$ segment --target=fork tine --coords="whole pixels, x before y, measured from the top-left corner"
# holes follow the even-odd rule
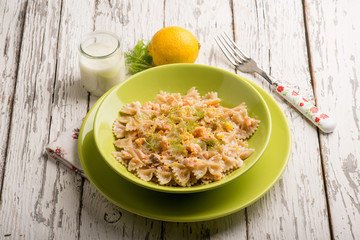
[[[234,46],[240,53],[242,55],[241,57],[245,59],[243,60],[250,60],[250,57],[245,54],[232,39],[228,36],[226,32],[224,32],[224,34],[226,37]]]
[[[219,40],[221,39],[218,40],[215,36],[215,40],[217,44],[223,53],[230,62],[235,66],[239,65],[234,61],[234,59],[229,56],[229,52],[231,55],[232,53],[227,50],[224,46],[222,42],[220,44]]]
[[[220,34],[221,38],[222,38],[222,42],[225,42],[226,47],[231,50],[231,51],[234,55],[235,56],[240,60],[240,63],[246,62],[248,60],[242,56],[229,40],[227,40],[224,36]]]
[[[236,67],[238,64],[242,64],[244,61],[240,59],[236,56],[235,56],[233,52],[234,52],[234,49],[228,45],[228,43],[223,41],[218,35],[217,37],[219,41],[226,50],[227,53],[231,55],[233,59],[232,62]],[[233,62],[234,60],[235,64]]]

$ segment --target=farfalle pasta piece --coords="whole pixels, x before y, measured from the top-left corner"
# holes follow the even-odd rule
[[[247,115],[247,111],[246,104],[244,103],[242,103],[237,106],[231,109],[231,110],[235,112],[239,112],[243,114]]]
[[[233,143],[238,141],[238,138],[236,134],[232,132],[228,133],[230,132],[220,132],[216,134],[215,133],[216,138],[226,142],[229,143]]]
[[[224,161],[226,167],[224,167],[224,172],[233,171],[233,170],[238,168],[243,165],[243,161],[240,158],[228,157],[227,160]]]
[[[171,168],[167,166],[159,166],[156,171],[155,174],[157,178],[160,185],[164,185],[170,183],[170,182],[173,178],[173,174]]]
[[[130,120],[126,123],[125,128],[126,131],[135,131],[137,128],[136,120],[134,118],[130,118]]]
[[[198,99],[200,98],[200,96],[198,92],[195,87],[191,87],[193,88],[189,89],[186,95],[186,97],[188,97]]]
[[[218,106],[221,100],[217,97],[217,93],[215,92],[210,92],[206,94],[203,98],[204,99],[204,103],[208,106]]]
[[[209,100],[205,100],[204,103],[208,106],[218,106],[220,102],[220,99],[207,99]]]
[[[212,178],[204,176],[202,179],[200,179],[201,184],[206,185],[207,184],[211,184],[209,183],[214,182],[214,179],[211,177]]]
[[[176,164],[176,165],[172,167],[174,178],[177,184],[178,184],[181,186],[188,186],[188,183],[190,179],[191,171],[188,167],[185,166],[180,164]]]
[[[117,160],[122,164],[127,167],[129,162],[132,158],[133,156],[126,151],[122,151],[120,152],[113,152],[112,154],[115,158]]]
[[[244,117],[248,115],[246,107],[247,106],[243,103],[231,109],[231,120],[240,125],[242,125],[244,122]]]
[[[151,181],[151,180],[153,177],[155,170],[156,169],[150,168],[139,168],[141,169],[137,169],[136,174],[139,178],[145,181]]]
[[[142,105],[138,102],[134,102],[132,103],[127,105],[122,108],[120,112],[124,114],[133,115],[135,115],[140,108],[141,106]]]
[[[132,117],[130,116],[123,116],[116,119],[116,121],[120,123],[125,124],[129,122],[130,120],[131,122]]]
[[[232,170],[236,168],[237,168],[242,165],[242,160],[240,158],[236,158],[233,153],[232,151],[226,151],[226,152],[222,154],[222,157],[224,165],[223,168],[224,172],[229,172],[227,171]]]
[[[218,92],[210,92],[206,94],[205,94],[203,98],[204,99],[206,100],[211,99],[219,99],[217,93]]]
[[[112,127],[113,132],[116,137],[117,138],[121,138],[125,137],[125,126],[122,124],[117,120],[116,120],[113,125],[113,129]]]
[[[248,143],[248,142],[243,139],[237,139],[236,145],[242,147],[246,149],[249,148]]]
[[[241,138],[246,139],[253,135],[256,130],[257,130],[259,123],[259,121],[252,118],[246,116],[244,119],[244,125],[240,132],[239,131],[239,135],[241,135],[240,139]]]
[[[192,173],[190,176],[189,182],[188,180],[187,187],[189,187],[195,185],[198,181],[198,180]]]
[[[208,164],[208,169],[209,173],[216,177],[217,179],[221,179],[223,175],[224,167],[224,163],[220,154],[217,154],[209,159]]]
[[[249,157],[254,151],[254,149],[242,148],[242,152],[238,155],[240,155],[239,157],[244,160],[245,159]]]
[[[194,167],[192,171],[193,175],[197,178],[195,179],[200,179],[207,173],[208,169],[208,164],[203,161],[202,162],[195,166]]]
[[[122,138],[124,139],[119,139],[114,142],[114,144],[117,148],[128,149],[133,148],[133,145],[131,139],[127,138]]]
[[[154,102],[159,103],[166,103],[169,96],[169,94],[163,91],[160,91],[160,92],[155,99]]]
[[[132,158],[129,163],[128,166],[128,170],[130,171],[134,171],[139,169],[145,166],[145,163],[140,160],[141,159],[136,158]]]
[[[213,182],[213,181],[217,181],[217,178],[209,172],[206,173],[208,174],[205,174],[201,180],[203,184],[207,184]]]
[[[136,155],[135,157],[139,158],[141,160],[147,159],[150,157],[148,156],[144,153],[144,152],[139,149],[135,149],[133,150]]]

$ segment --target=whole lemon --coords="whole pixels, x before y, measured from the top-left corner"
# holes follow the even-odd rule
[[[152,57],[155,65],[161,65],[173,63],[194,63],[198,56],[200,45],[196,37],[189,31],[183,28],[174,26],[163,28],[156,32],[152,39],[148,48],[148,52]]]

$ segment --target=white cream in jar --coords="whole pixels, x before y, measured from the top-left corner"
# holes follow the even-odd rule
[[[80,67],[81,79],[83,85],[87,91],[96,96],[102,96],[105,92],[125,79],[125,66],[124,57],[121,48],[120,41],[115,34],[104,32],[94,32],[85,36],[84,40],[80,43],[80,56],[79,63]]]

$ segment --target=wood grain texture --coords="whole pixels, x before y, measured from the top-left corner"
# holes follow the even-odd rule
[[[316,94],[319,105],[329,111],[337,120],[337,130],[331,134],[321,134],[322,155],[324,165],[333,234],[335,239],[360,239],[360,171],[359,160],[360,152],[359,148],[360,144],[360,103],[359,80],[360,72],[359,68],[360,60],[360,45],[359,41],[360,31],[360,17],[358,13],[360,6],[360,1],[332,1],[320,2],[306,1],[306,11],[308,19],[309,36],[312,55],[314,76],[316,83]]]
[[[246,75],[269,91],[282,108],[289,121],[292,134],[292,152],[287,169],[279,182],[260,200],[247,209],[248,217],[249,239],[327,239],[331,236],[327,220],[326,201],[322,179],[321,164],[317,131],[310,122],[275,93],[271,92],[265,81],[258,77]],[[312,87],[309,70],[301,1],[288,1],[284,2],[274,1],[235,1],[234,12],[235,39],[247,53],[255,59],[263,69],[279,80],[285,81],[289,84],[299,86],[300,92],[308,97],[312,91]]]
[[[182,1],[170,0],[165,2],[165,18],[164,20],[165,26],[179,26],[187,29],[193,33],[199,41],[200,45],[201,45],[199,54],[196,63],[201,64],[205,64],[225,69],[234,72],[234,67],[229,65],[223,58],[219,58],[221,52],[218,48],[214,39],[217,34],[223,31],[232,31],[232,16],[231,1],[223,1],[221,2],[212,0],[210,1]]]
[[[45,170],[46,164],[46,159],[43,154],[49,137],[50,115],[53,88],[55,77],[57,42],[58,31],[56,26],[59,26],[60,13],[57,9],[61,8],[60,2],[29,1],[27,6],[23,37],[21,48],[14,101],[8,148],[7,162],[5,171],[2,200],[0,208],[0,222],[4,225],[0,229],[1,234],[11,234],[16,238],[21,235],[33,240],[37,237],[47,238],[52,235],[53,217],[53,201],[39,205],[41,198],[47,193],[45,189],[47,185]]]
[[[2,13],[0,20],[0,96],[0,200],[2,191],[4,171],[6,166],[5,160],[7,152],[9,128],[13,108],[13,102],[18,70],[18,63],[20,51],[25,15],[27,1],[0,1],[0,11]]]
[[[86,180],[84,183],[81,216],[80,239],[114,239],[118,238],[125,239],[159,239],[161,235],[161,222],[148,219],[128,212],[118,207],[111,203],[106,199]],[[127,51],[135,46],[136,42],[141,39],[147,40],[151,40],[152,35],[159,29],[163,27],[164,6],[162,1],[98,1],[96,5],[96,11],[94,15],[94,30],[107,30],[115,33],[120,37],[123,50]],[[90,105],[92,106],[98,98],[90,96]]]
[[[81,217],[80,239],[157,239],[161,239],[162,222],[145,218],[126,211],[116,206],[106,199],[90,184],[85,184],[84,189],[83,205]]]
[[[360,171],[359,167],[360,145],[360,96],[359,92],[360,36],[360,2],[356,0],[334,1],[295,0],[291,1],[266,1],[166,0],[162,1],[108,0],[52,1],[28,0],[16,1],[2,0],[0,4],[0,191],[0,239],[237,239],[360,239]],[[214,38],[216,34],[224,31],[232,35],[242,48],[257,61],[260,66],[274,77],[300,89],[300,93],[311,99],[315,98],[319,106],[337,119],[338,125],[333,134],[322,134],[308,121],[273,92],[262,78],[253,75],[238,73],[260,85],[274,97],[285,113],[290,123],[293,141],[293,147],[289,164],[282,178],[263,198],[245,209],[229,216],[209,221],[190,223],[176,223],[153,220],[133,214],[116,206],[106,199],[85,179],[59,164],[48,160],[43,148],[62,131],[70,127],[85,115],[88,109],[98,98],[89,95],[80,84],[78,62],[78,43],[83,35],[94,30],[106,30],[116,33],[121,39],[124,52],[132,48],[139,39],[150,40],[154,33],[163,27],[174,25],[187,28],[200,40],[201,48],[197,63],[210,65],[235,72],[216,45]]]
[[[228,70],[234,72],[234,68],[227,63],[215,42],[214,37],[222,31],[232,32],[232,1],[190,1],[166,1],[165,8],[165,26],[181,26],[191,31],[198,39],[201,45],[199,56],[196,63],[210,65]],[[190,223],[164,223],[164,235],[164,239],[246,239],[247,235],[246,228],[246,221],[245,210],[244,210],[229,216],[210,221]]]
[[[93,1],[73,1],[65,0],[58,11],[61,14],[59,24],[56,28],[58,32],[57,38],[56,69],[55,81],[53,87],[51,114],[50,141],[56,138],[59,133],[64,130],[71,127],[86,115],[88,104],[88,94],[81,84],[78,63],[79,54],[78,49],[79,44],[83,35],[92,31],[92,25],[95,9],[95,5]],[[45,208],[49,202],[53,203],[52,208],[53,221],[51,238],[56,239],[75,239],[79,237],[81,204],[83,181],[81,176],[61,165],[59,166],[52,161],[48,161],[45,172],[47,177],[44,186],[44,191],[48,193],[38,200],[41,208]],[[69,139],[74,142],[77,140]]]

